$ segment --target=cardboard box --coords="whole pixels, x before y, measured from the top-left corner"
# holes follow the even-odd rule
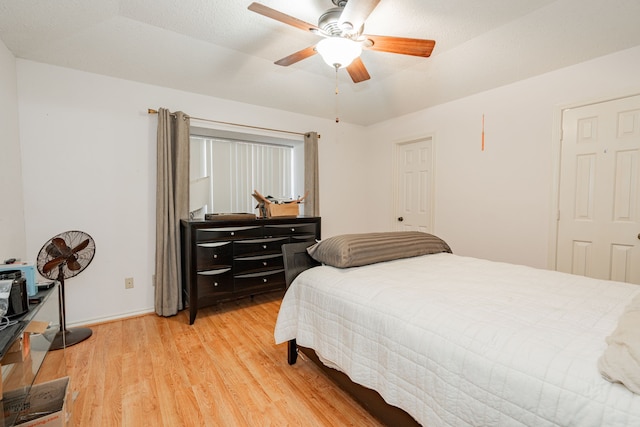
[[[5,420],[13,415],[19,413],[19,417],[15,420],[16,425],[23,427],[62,427],[66,426],[67,417],[66,404],[66,396],[69,383],[69,377],[64,377],[51,381],[31,386],[29,394],[25,397],[24,390],[17,390],[6,393],[2,402],[4,409]]]
[[[50,324],[49,322],[32,320],[27,326],[25,329],[26,334],[27,333],[40,334],[44,334],[47,330]]]
[[[23,333],[23,335],[15,340],[11,346],[7,351],[0,362],[0,365],[6,365],[23,362],[28,356],[30,351],[30,333]]]
[[[275,217],[295,217],[299,215],[300,208],[300,204],[306,196],[284,203],[276,203],[268,198],[265,197],[256,190],[251,194],[259,202],[258,208],[260,212],[259,216],[268,218]]]
[[[277,204],[271,203],[266,205],[267,217],[274,217],[299,216],[299,204],[295,202],[291,203]]]

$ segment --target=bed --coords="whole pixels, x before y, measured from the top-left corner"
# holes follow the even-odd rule
[[[288,342],[289,363],[295,363],[299,349],[319,364],[387,425],[472,426],[640,426],[640,286],[593,279],[556,272],[456,255],[438,238],[429,234],[371,233],[364,235],[337,236],[308,248],[309,243],[284,245],[285,273],[289,286],[281,304],[274,333],[276,343]]]

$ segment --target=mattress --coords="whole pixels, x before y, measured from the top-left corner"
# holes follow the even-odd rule
[[[306,270],[297,277],[283,299],[274,333],[277,344],[295,338],[299,345],[313,349],[325,363],[345,373],[355,382],[378,391],[387,402],[403,409],[423,425],[434,426],[640,426],[640,397],[619,384],[607,382],[598,372],[597,361],[606,348],[605,338],[614,330],[625,307],[640,290],[639,286],[442,253],[343,269],[321,266]]]

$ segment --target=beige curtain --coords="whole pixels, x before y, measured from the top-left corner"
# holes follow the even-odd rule
[[[189,177],[189,117],[181,112],[171,113],[166,109],[160,108],[158,112],[157,145],[156,225],[155,294],[155,310],[158,315],[165,316],[170,316],[174,315],[183,308],[181,280],[180,245],[180,219],[188,219]]]
[[[307,132],[304,137],[304,155],[305,159],[304,168],[304,189],[309,192],[304,201],[304,216],[319,216],[319,179],[318,156],[318,134],[315,132]]]

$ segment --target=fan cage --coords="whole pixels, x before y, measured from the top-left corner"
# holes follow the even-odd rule
[[[76,230],[72,230],[58,234],[47,241],[40,250],[37,260],[37,264],[38,272],[44,277],[53,280],[59,279],[59,268],[53,268],[44,272],[44,266],[49,262],[62,255],[58,249],[54,244],[53,241],[58,238],[63,240],[68,248],[72,251],[84,242],[88,240],[87,246],[73,253],[74,260],[79,264],[80,268],[76,269],[70,269],[67,260],[61,262],[63,278],[70,278],[76,276],[86,268],[92,260],[95,254],[95,243],[92,237],[88,234],[84,232]]]

